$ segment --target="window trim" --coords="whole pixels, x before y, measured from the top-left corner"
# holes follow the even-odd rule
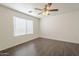
[[[13,33],[14,36],[24,36],[24,35],[33,35],[34,34],[34,21],[33,20],[26,19],[21,17],[13,16],[13,30],[14,32]],[[26,23],[27,21],[32,21],[32,33],[27,33],[27,29],[26,29],[26,32],[22,34],[22,33],[21,34],[15,34],[15,29],[14,28],[15,28],[14,23],[15,23],[14,20],[15,20],[15,18],[20,18],[20,19],[23,19],[26,20]],[[28,25],[26,24],[26,26]],[[27,28],[27,27],[26,28]]]

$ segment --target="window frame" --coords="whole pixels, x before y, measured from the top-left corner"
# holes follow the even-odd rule
[[[34,34],[34,21],[32,20],[26,19],[21,17],[15,16],[13,16],[13,35],[16,36],[21,36],[26,35],[30,35]],[[16,28],[15,24],[16,24],[14,20],[16,20],[16,18],[20,19],[18,18],[25,20],[26,22],[26,29],[25,33],[17,34],[16,31],[15,26]],[[28,30],[27,25],[27,21],[31,21],[32,23],[32,32],[31,33],[27,33],[27,28]]]

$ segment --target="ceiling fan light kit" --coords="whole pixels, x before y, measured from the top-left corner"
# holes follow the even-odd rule
[[[48,11],[44,11],[43,14],[45,16],[49,15],[48,14]]]
[[[43,14],[45,16],[49,15],[49,12],[56,11],[58,11],[58,9],[51,9],[52,3],[48,3],[48,5],[47,3],[43,9],[35,8],[35,10],[36,10],[42,11],[43,12],[38,14],[38,15]]]

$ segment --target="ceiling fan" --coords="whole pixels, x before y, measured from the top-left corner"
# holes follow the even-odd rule
[[[52,8],[51,10],[52,4],[53,3],[48,3],[48,5],[47,3],[43,9],[37,8],[34,9],[36,10],[43,11],[37,15],[39,15],[42,14],[46,16],[49,15],[49,12],[58,11],[58,9],[54,9]]]

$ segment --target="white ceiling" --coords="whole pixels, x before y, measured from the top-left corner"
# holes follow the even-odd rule
[[[27,14],[38,18],[46,17],[41,14],[42,15],[38,15],[38,13],[42,12],[34,9],[35,8],[44,8],[45,4],[46,3],[5,3],[1,4],[3,5],[16,10]],[[59,9],[59,11],[55,12],[50,12],[50,15],[53,15],[51,16],[56,15],[61,13],[65,13],[73,11],[77,10],[75,11],[79,10],[79,3],[53,3],[52,7],[55,8]],[[32,13],[27,12],[29,11],[32,11]]]

